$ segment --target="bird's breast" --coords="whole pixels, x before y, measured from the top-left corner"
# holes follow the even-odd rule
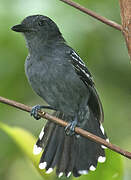
[[[88,99],[88,90],[81,80],[80,80],[78,76],[73,69],[68,63],[64,63],[64,64],[59,61],[51,62],[50,63],[48,58],[48,61],[41,60],[37,61],[27,60],[25,65],[26,73],[28,79],[34,91],[41,97],[50,105],[55,108],[65,113],[69,113],[71,115],[75,113],[79,110],[79,106],[83,100],[84,99]]]

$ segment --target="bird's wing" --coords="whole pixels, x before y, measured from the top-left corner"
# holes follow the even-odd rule
[[[71,56],[70,60],[73,65],[74,68],[76,73],[78,74],[80,78],[85,84],[86,85],[91,86],[95,85],[94,84],[93,78],[91,74],[88,70],[85,64],[75,51],[71,50],[70,53],[70,58]]]
[[[85,64],[79,56],[74,50],[70,50],[68,53],[70,57],[69,59],[73,66],[75,70],[75,71],[80,78],[83,82],[88,88],[90,91],[90,96],[88,104],[90,108],[91,108],[97,119],[101,122],[103,122],[104,118],[104,115],[102,105],[99,97],[94,85],[95,85],[93,79],[92,75],[91,74],[87,68]]]

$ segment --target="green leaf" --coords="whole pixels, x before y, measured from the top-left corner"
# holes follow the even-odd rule
[[[51,180],[52,179],[56,179],[56,177],[53,172],[49,175],[46,175],[43,171],[38,168],[40,158],[41,154],[40,154],[36,156],[32,154],[33,147],[36,142],[36,138],[34,137],[28,132],[27,131],[17,127],[11,127],[4,124],[0,122],[0,128],[10,136],[23,152],[31,161],[34,165],[39,173],[42,175],[43,179]],[[122,156],[108,149],[106,151],[106,156],[107,158],[105,163],[98,163],[98,165],[96,171],[93,172],[89,171],[91,172],[87,175],[83,175],[76,180],[99,180],[97,179],[104,180],[122,180],[123,178],[123,165]],[[73,179],[75,180],[76,178],[72,177],[69,179]],[[62,180],[67,179],[65,178],[61,178]]]
[[[123,178],[123,163],[122,156],[108,149],[106,149],[106,162],[104,163],[98,163],[96,170],[93,172],[90,171],[88,175],[82,175],[81,177],[77,178],[77,180],[99,180],[97,179],[104,180],[122,180]],[[74,180],[75,180],[75,178],[73,178]]]
[[[23,129],[18,127],[11,127],[5,124],[0,122],[0,129],[1,129],[12,138],[12,139],[18,146],[23,152],[26,156],[27,157],[28,157],[36,168],[37,170],[43,178],[44,179],[49,180],[53,179],[54,173],[49,174],[51,175],[46,175],[43,170],[40,170],[39,167],[39,163],[41,154],[37,155],[34,155],[33,152],[33,147],[36,142],[36,138],[31,135],[30,133]]]

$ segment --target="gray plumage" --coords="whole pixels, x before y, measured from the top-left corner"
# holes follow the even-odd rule
[[[103,112],[101,103],[98,95],[91,75],[84,63],[71,47],[68,46],[65,41],[56,24],[48,17],[40,15],[33,15],[35,16],[30,16],[24,19],[20,25],[17,25],[12,28],[15,31],[23,33],[25,38],[29,53],[25,63],[25,71],[30,84],[34,91],[48,103],[52,107],[57,110],[55,114],[56,116],[69,122],[73,121],[76,116],[78,121],[77,125],[105,139],[107,138],[105,134],[102,133],[100,126],[103,119]],[[104,151],[101,146],[87,139],[81,137],[76,139],[76,136],[67,136],[64,131],[64,128],[48,122],[46,126],[44,137],[38,139],[37,144],[36,142],[37,147],[46,148],[41,158],[40,164],[41,163],[47,162],[46,169],[57,167],[57,174],[63,172],[68,176],[68,172],[72,172],[75,177],[85,173],[85,170],[90,170],[92,165],[96,168],[98,157],[100,156],[104,157]]]

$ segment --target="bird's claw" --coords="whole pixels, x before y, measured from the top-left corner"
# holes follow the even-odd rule
[[[75,128],[77,124],[77,121],[75,120],[71,122],[65,127],[65,131],[66,135],[67,135],[71,136],[75,134]]]
[[[38,113],[38,111],[42,110],[41,109],[41,106],[39,105],[35,105],[32,109],[30,113],[31,117],[32,116],[37,120],[39,120],[41,118]]]

